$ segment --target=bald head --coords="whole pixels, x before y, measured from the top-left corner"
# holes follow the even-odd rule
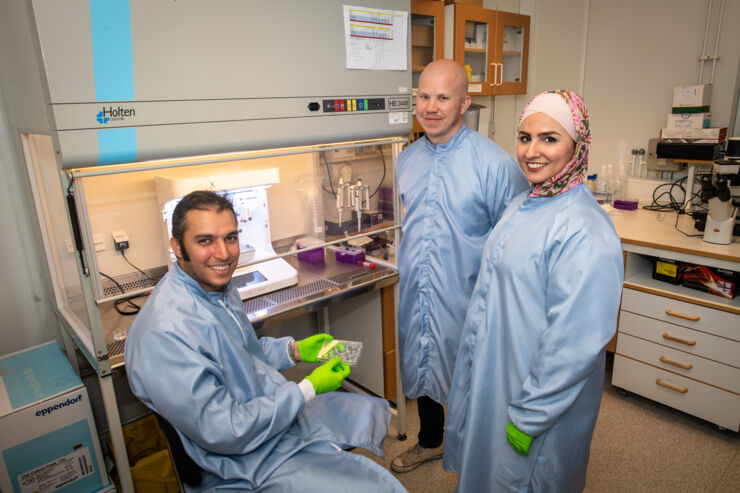
[[[467,93],[467,75],[462,66],[452,60],[444,59],[439,59],[426,66],[420,77],[417,91],[416,108],[416,117],[423,129],[428,140],[435,145],[445,144],[460,130],[463,124],[462,116],[469,106],[471,101],[470,97]]]
[[[446,59],[439,59],[432,62],[425,67],[420,77],[420,85],[424,78],[437,77],[447,81],[450,86],[454,88],[456,94],[462,96],[466,94],[468,89],[467,74],[463,67],[458,63],[452,60]]]

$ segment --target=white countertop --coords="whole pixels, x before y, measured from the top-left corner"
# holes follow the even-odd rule
[[[734,270],[740,270],[740,239],[736,236],[734,242],[728,245],[711,244],[703,241],[702,236],[689,237],[676,230],[676,212],[658,212],[642,209],[632,211],[618,210],[621,215],[610,216],[615,224],[615,228],[622,241],[624,250],[642,253],[648,253],[645,249],[666,250],[680,254],[705,258],[704,265],[713,265]],[[694,219],[684,214],[678,219],[678,229],[690,235],[701,235],[701,232],[694,228]]]

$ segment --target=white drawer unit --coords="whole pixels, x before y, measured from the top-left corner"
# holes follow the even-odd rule
[[[613,385],[672,407],[736,432],[740,430],[740,297],[729,299],[651,278],[655,259],[661,258],[740,271],[740,244],[716,245],[703,242],[700,237],[689,237],[675,230],[689,231],[694,225],[685,217],[667,220],[664,213],[639,210],[613,218],[625,252],[625,281],[622,297],[612,380]]]
[[[740,315],[734,314],[625,287],[622,298],[612,384],[618,387],[657,401],[734,431],[740,430],[740,342],[726,337],[740,331]],[[683,315],[674,316],[671,312]]]

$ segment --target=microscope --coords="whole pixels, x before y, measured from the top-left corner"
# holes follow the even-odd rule
[[[703,238],[705,242],[720,244],[730,244],[733,240],[733,232],[735,225],[737,213],[737,208],[734,206],[727,177],[720,175],[703,175],[701,182],[701,193],[702,199],[708,203],[708,210]]]

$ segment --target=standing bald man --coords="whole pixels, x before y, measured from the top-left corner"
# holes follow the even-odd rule
[[[425,462],[441,458],[443,454],[444,416],[464,318],[478,274],[484,243],[512,197],[530,187],[513,158],[490,139],[464,126],[463,115],[472,102],[467,92],[467,75],[463,68],[453,60],[441,59],[429,64],[421,74],[416,101],[416,117],[426,134],[398,155],[396,171],[399,193],[406,211],[403,221],[403,238],[399,247],[400,301],[398,315],[402,381],[405,396],[417,399],[420,422],[419,441],[392,461],[391,469],[399,473],[411,471]]]

